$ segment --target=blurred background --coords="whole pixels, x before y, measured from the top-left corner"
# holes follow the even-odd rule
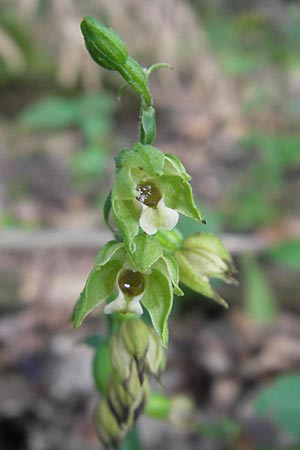
[[[127,44],[130,54],[145,66],[162,61],[172,64],[174,70],[163,69],[153,75],[151,81],[158,114],[158,131],[155,146],[181,157],[191,175],[194,193],[207,222],[206,226],[182,219],[179,226],[184,234],[199,231],[212,231],[222,238],[232,253],[239,271],[239,287],[216,286],[231,306],[228,311],[188,291],[184,300],[177,300],[170,324],[170,344],[167,370],[162,379],[165,392],[187,394],[194,402],[193,427],[144,418],[138,423],[143,449],[198,450],[300,450],[300,306],[299,300],[300,242],[300,2],[277,0],[117,0],[0,0],[0,403],[0,450],[99,450],[91,418],[98,396],[93,384],[91,365],[98,333],[105,332],[105,320],[95,314],[75,333],[70,324],[70,315],[98,251],[110,236],[103,223],[101,208],[113,182],[114,157],[122,147],[129,146],[137,139],[138,98],[127,89],[119,102],[116,95],[122,82],[116,74],[99,69],[85,51],[79,25],[83,15],[93,15],[117,30]]]

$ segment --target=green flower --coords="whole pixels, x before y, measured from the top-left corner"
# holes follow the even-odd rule
[[[164,153],[152,146],[136,143],[132,149],[126,149],[122,151],[116,161],[116,181],[112,193],[112,206],[115,220],[130,250],[134,251],[133,240],[139,232],[140,228],[149,235],[155,234],[159,230],[170,230],[175,227],[180,213],[201,221],[201,215],[194,202],[191,187],[189,183],[190,178],[181,162],[173,155]]]
[[[227,304],[213,288],[211,285],[211,279],[216,278],[220,279],[227,283],[232,284],[237,282],[232,276],[236,271],[231,257],[221,240],[212,234],[208,233],[199,233],[189,237],[182,242],[181,247],[175,251],[174,255],[178,265],[180,274],[180,280],[191,289],[205,296],[213,299],[227,308]]]
[[[172,307],[173,292],[182,296],[182,291],[178,288],[179,274],[177,264],[172,256],[164,255],[161,247],[157,240],[143,233],[135,237],[135,252],[129,254],[124,244],[113,241],[109,242],[97,256],[94,267],[89,276],[83,291],[76,305],[73,316],[73,323],[75,327],[79,326],[87,315],[103,302],[114,299],[106,304],[104,311],[107,314],[118,312],[123,313],[132,313],[140,315],[143,313],[143,308],[147,308],[155,330],[161,337],[165,346],[168,340],[167,320]]]

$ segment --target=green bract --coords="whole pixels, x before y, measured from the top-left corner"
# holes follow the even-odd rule
[[[211,286],[210,281],[214,277],[222,280],[227,283],[236,283],[232,275],[236,272],[231,256],[220,239],[209,233],[199,233],[189,237],[182,242],[181,248],[174,253],[175,258],[178,264],[180,275],[180,280],[190,288],[195,291],[203,295],[213,299],[227,308],[227,304]]]
[[[152,146],[136,143],[132,149],[126,149],[122,150],[116,161],[116,181],[112,193],[112,206],[115,220],[130,250],[134,250],[134,238],[139,233],[140,227],[149,235],[155,234],[160,229],[170,230],[175,226],[178,220],[178,212],[200,221],[202,220],[200,213],[195,204],[189,182],[190,178],[180,161],[173,155],[164,153]]]
[[[124,244],[113,241],[109,242],[97,256],[95,261],[95,265],[89,276],[83,291],[76,305],[73,316],[73,323],[76,328],[81,324],[85,317],[112,295],[116,298],[105,306],[104,311],[107,315],[116,312],[142,314],[144,306],[148,311],[155,330],[162,338],[163,344],[167,345],[168,337],[167,320],[172,307],[173,289],[176,294],[181,295],[182,293],[178,286],[178,268],[173,257],[167,255],[163,255],[161,247],[157,240],[144,234],[136,236],[136,251],[129,255]]]

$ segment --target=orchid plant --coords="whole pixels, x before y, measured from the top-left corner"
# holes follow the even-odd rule
[[[180,282],[197,292],[226,306],[225,302],[212,287],[211,278],[218,278],[228,283],[234,282],[233,274],[235,270],[231,257],[219,238],[204,231],[184,239],[176,227],[180,213],[205,224],[193,197],[189,176],[180,160],[174,154],[165,154],[152,145],[156,132],[155,110],[148,77],[155,70],[169,65],[162,63],[156,64],[147,69],[143,68],[129,55],[125,44],[117,33],[92,17],[85,17],[80,25],[87,49],[94,61],[103,68],[119,72],[126,82],[141,98],[141,104],[138,141],[129,148],[122,149],[116,159],[114,184],[104,206],[104,215],[107,225],[113,230],[114,236],[96,256],[95,263],[74,310],[73,323],[76,329],[96,307],[105,304],[103,312],[110,319],[108,336],[100,345],[96,354],[97,363],[94,372],[96,384],[102,396],[95,414],[95,425],[103,448],[119,448],[126,435],[153,397],[148,384],[148,376],[159,377],[165,367],[168,342],[168,319],[172,309],[173,295],[182,296]]]

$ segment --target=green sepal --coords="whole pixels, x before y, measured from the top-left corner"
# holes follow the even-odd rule
[[[236,281],[232,277],[232,273],[236,273],[236,269],[233,262],[230,254],[223,243],[218,237],[211,233],[197,233],[186,238],[183,245],[183,250],[188,253],[195,254],[195,259],[198,258],[198,266],[200,262],[199,258],[203,258],[203,262],[206,266],[206,270],[209,274],[210,278],[216,277],[230,284]]]
[[[139,233],[134,239],[134,244],[135,250],[131,253],[131,257],[134,263],[136,269],[141,272],[145,272],[162,256],[163,252],[161,245],[158,241],[154,236],[150,236],[144,233]]]
[[[168,331],[167,322],[170,312],[171,312],[173,296],[171,283],[170,279],[159,271],[153,267],[150,275],[146,289],[141,301],[142,305],[148,310],[155,331],[161,336],[163,345],[167,348],[168,340]]]
[[[165,157],[164,153],[154,147],[150,145],[144,145],[138,142],[129,150],[125,149],[121,151],[118,157],[118,167],[123,167],[127,166],[138,171],[145,172],[150,176],[157,177],[163,174],[164,161]]]
[[[114,215],[115,222],[120,230],[127,246],[129,247],[129,251],[132,252],[135,250],[135,245],[133,241],[135,237],[139,231],[139,219],[141,212],[141,208],[138,203],[131,200],[118,200],[117,196],[113,196],[112,206]]]
[[[183,180],[187,181],[191,180],[191,176],[187,173],[185,168],[179,158],[172,154],[165,154],[165,160],[164,173],[167,175],[176,175],[180,176]]]
[[[140,95],[147,106],[150,106],[152,103],[152,97],[148,78],[146,73],[139,63],[132,58],[128,57],[123,65],[118,69],[120,73],[134,91],[135,91]]]
[[[140,124],[140,139],[143,144],[151,144],[155,137],[156,133],[156,128],[155,109],[151,106],[148,108],[143,108],[141,113]]]
[[[201,276],[189,262],[182,251],[175,252],[175,257],[180,268],[180,281],[194,291],[199,293],[204,296],[212,299],[226,308],[228,308],[228,305],[225,300],[221,298],[219,294],[214,290],[210,284],[209,277],[205,276]]]
[[[167,253],[164,253],[164,255],[159,262],[162,261],[163,264],[165,264],[167,271],[167,275],[170,277],[173,287],[174,294],[180,296],[184,295],[183,291],[180,289],[179,284],[179,270],[178,265],[175,258],[171,255]]]
[[[112,259],[124,260],[125,258],[126,251],[123,243],[120,243],[116,241],[109,241],[105,246],[97,255],[95,259],[94,265],[96,269],[102,266],[108,262]]]
[[[131,176],[131,171],[129,167],[125,166],[116,171],[115,178],[115,183],[113,187],[112,196],[119,199],[130,200],[134,199],[137,194],[136,189],[136,184],[133,180]]]
[[[128,57],[127,49],[125,44],[117,33],[110,28],[108,28],[95,18],[90,16],[86,16],[81,23],[81,30],[84,37],[86,47],[92,58],[99,65],[108,70],[118,70],[125,64]]]
[[[183,241],[183,237],[179,230],[175,227],[173,230],[169,231],[164,230],[160,230],[156,235],[157,238],[165,250],[173,254],[175,251],[181,248]]]
[[[200,213],[194,201],[192,191],[191,185],[180,176],[167,175],[162,177],[158,181],[158,186],[160,186],[162,192],[164,192],[164,198],[166,206],[179,212],[198,221],[202,222],[202,218]]]
[[[122,266],[123,262],[119,260],[114,259],[99,267],[94,268],[91,272],[88,278],[83,291],[75,307],[72,320],[74,328],[78,327],[89,313],[90,313],[105,300],[106,300],[113,291],[117,275]]]

